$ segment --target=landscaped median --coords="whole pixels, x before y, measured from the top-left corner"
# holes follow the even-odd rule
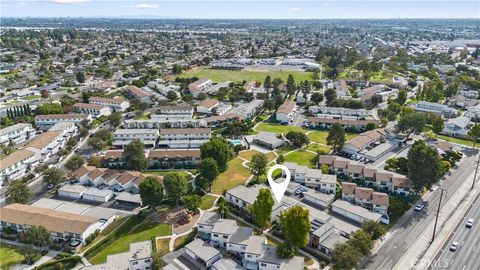
[[[124,252],[128,251],[131,243],[149,240],[155,241],[155,237],[162,236],[171,235],[171,224],[162,224],[155,222],[149,213],[142,212],[134,216],[131,217],[115,231],[97,243],[85,252],[85,257],[93,264],[99,264],[105,262],[108,255]]]

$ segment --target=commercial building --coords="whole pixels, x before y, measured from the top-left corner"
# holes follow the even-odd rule
[[[34,136],[35,132],[35,130],[30,123],[18,123],[11,126],[4,128],[0,130],[0,145],[6,145],[10,144],[15,145],[25,141],[26,140],[30,139]]]
[[[52,114],[48,115],[39,115],[35,116],[35,124],[39,129],[43,130],[47,130],[56,124],[62,122],[72,122],[76,124],[78,126],[83,121],[89,121],[89,123],[92,119],[91,115],[85,114]]]

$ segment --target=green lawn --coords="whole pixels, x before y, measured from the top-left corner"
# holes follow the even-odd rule
[[[257,131],[263,131],[277,133],[287,133],[290,131],[295,131],[306,132],[309,130],[304,129],[304,128],[286,125],[284,125],[273,123],[269,123],[261,122],[256,128]]]
[[[135,117],[134,119],[139,120],[149,120],[150,118],[150,113],[148,112],[146,112],[141,115]]]
[[[28,96],[21,99],[23,100],[33,100],[41,98],[41,96],[39,95],[31,95],[33,96]]]
[[[174,242],[174,250],[177,250],[183,247],[189,243],[193,240],[197,233],[197,230],[195,229],[188,234],[178,237]]]
[[[450,137],[443,135],[437,135],[436,137],[439,139],[441,139],[452,142],[459,144],[468,146],[472,147],[473,145],[473,141],[468,140],[464,139]]]
[[[97,264],[104,263],[108,255],[113,254],[124,252],[129,250],[130,243],[142,241],[150,240],[154,237],[158,236],[171,235],[171,225],[167,224],[161,224],[146,222],[144,222],[133,228],[128,234],[119,237],[97,253],[92,253],[88,260],[93,264]]]
[[[203,210],[207,210],[213,207],[214,203],[217,198],[217,197],[210,195],[209,196],[208,194],[203,197],[199,208]]]
[[[291,162],[310,167],[310,168],[314,168],[316,167],[317,159],[317,155],[306,151],[304,150],[299,150],[284,156],[285,162]]]
[[[245,159],[250,161],[253,156],[260,153],[261,152],[259,152],[255,150],[246,150],[248,151],[243,151],[239,153],[239,156]],[[276,159],[276,155],[272,152],[267,152],[269,153],[265,154],[267,157],[269,163],[275,159]]]
[[[309,150],[317,152],[319,151],[323,151],[327,153],[329,153],[331,151],[331,147],[318,144],[314,143],[312,143],[306,148]]]
[[[228,169],[224,172],[219,175],[217,179],[213,184],[212,188],[212,192],[216,194],[222,194],[224,190],[228,190],[239,185],[244,184],[250,175],[250,171],[246,168],[242,166],[243,159],[238,158],[234,158],[233,160],[229,161],[228,165],[229,165]]]
[[[298,148],[294,147],[296,146],[290,145],[286,145],[276,149],[275,151],[277,154],[278,155],[284,155],[289,152]]]
[[[16,265],[21,263],[24,259],[24,257],[18,250],[18,248],[7,244],[1,244],[0,247],[0,269],[8,269]]]
[[[329,132],[327,131],[313,131],[308,134],[309,139],[313,142],[319,143],[322,144],[327,144],[326,138],[327,138]],[[357,136],[358,136],[358,134],[350,133],[346,133],[346,141],[347,141]]]
[[[160,176],[164,176],[169,173],[174,172],[175,172],[179,174],[183,177],[187,179],[190,179],[191,177],[191,175],[184,171],[142,171],[142,173],[149,175]]]
[[[170,238],[164,238],[166,239],[161,238],[163,239],[158,239],[156,242],[156,252],[162,256],[167,255],[165,254],[169,253],[169,246]]]
[[[210,78],[213,82],[234,81],[241,81],[245,80],[250,81],[258,81],[262,83],[264,82],[266,76],[269,75],[274,79],[279,77],[286,82],[289,74],[293,75],[297,82],[301,81],[306,80],[312,81],[312,72],[294,71],[265,71],[225,70],[211,69],[202,67],[188,71],[178,76],[182,78],[195,77],[200,77],[198,78],[206,77]]]

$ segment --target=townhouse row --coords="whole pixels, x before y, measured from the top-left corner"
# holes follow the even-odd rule
[[[0,130],[0,145],[15,145],[23,142],[30,139],[34,136],[36,131],[35,130],[31,124],[27,123],[20,123],[4,128]]]
[[[122,149],[134,140],[139,140],[144,144],[146,148],[156,148],[179,149],[199,148],[204,143],[210,140],[211,136],[211,128],[180,128],[182,129],[173,128],[169,129],[117,129],[113,134],[114,140],[113,138],[112,146],[117,149]]]
[[[171,169],[174,168],[193,168],[197,167],[201,160],[201,154],[199,149],[150,149],[145,150],[145,155],[148,159],[149,163],[149,168]],[[106,167],[111,168],[124,168],[126,165],[123,158],[123,150],[108,150],[105,155],[102,162]]]
[[[392,192],[404,196],[409,196],[411,189],[411,183],[409,179],[404,176],[385,171],[381,171],[375,168],[369,167],[362,164],[356,163],[349,160],[334,156],[326,155],[321,155],[319,158],[319,164],[328,166],[330,173],[334,173],[341,178],[347,178],[351,180],[363,180],[368,187],[374,187],[379,190],[383,191]]]

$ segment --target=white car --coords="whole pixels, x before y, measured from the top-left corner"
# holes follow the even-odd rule
[[[450,251],[455,252],[457,250],[458,246],[458,242],[454,241],[451,245],[450,247]]]
[[[422,211],[425,206],[424,204],[417,204],[415,207],[415,211],[419,212]]]
[[[471,218],[467,220],[466,225],[467,228],[472,228],[473,226],[474,220]]]

